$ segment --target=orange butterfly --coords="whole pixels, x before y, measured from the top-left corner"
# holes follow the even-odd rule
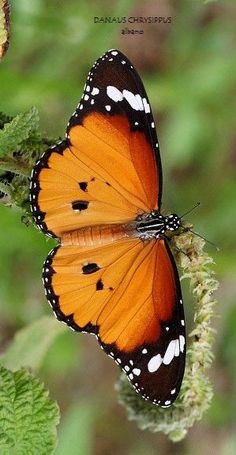
[[[82,98],[67,127],[66,140],[45,152],[33,170],[31,182],[31,205],[34,218],[39,228],[46,234],[59,239],[59,245],[50,252],[44,264],[43,277],[47,298],[56,316],[75,330],[95,334],[102,348],[123,370],[137,392],[147,400],[164,407],[169,406],[177,397],[183,377],[185,361],[185,336],[184,317],[180,285],[176,266],[167,241],[166,232],[178,230],[181,222],[177,215],[163,216],[160,212],[162,189],[162,176],[159,150],[151,108],[141,79],[127,58],[118,50],[110,50],[98,59],[89,73]]]

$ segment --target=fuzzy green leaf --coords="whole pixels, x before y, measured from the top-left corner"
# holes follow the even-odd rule
[[[23,367],[29,368],[32,370],[37,371],[41,365],[45,355],[57,336],[65,332],[66,328],[61,324],[58,323],[54,317],[42,317],[40,320],[35,322],[19,331],[6,351],[0,358],[1,364],[10,369],[15,371]]]
[[[13,118],[9,116],[2,112],[0,112],[0,129],[2,129],[4,127],[5,123],[9,123],[12,119]]]
[[[38,379],[34,378],[30,373],[23,369],[13,372],[1,367],[0,370],[0,451],[1,455],[35,455],[46,455],[50,454],[54,451],[56,444],[56,427],[59,422],[59,410],[57,404],[49,398],[48,393]]]
[[[7,155],[11,154],[19,149],[19,145],[29,138],[31,134],[35,132],[38,128],[39,118],[37,109],[34,107],[27,112],[22,114],[17,115],[11,122],[5,124],[4,128],[0,132],[0,157],[3,157]]]

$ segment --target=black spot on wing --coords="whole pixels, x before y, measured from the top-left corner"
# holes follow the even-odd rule
[[[99,279],[96,284],[96,290],[103,290],[104,286],[104,285],[101,279]]]
[[[100,267],[95,263],[90,263],[82,267],[83,274],[90,274],[94,273],[100,269]]]
[[[79,182],[79,186],[82,191],[86,192],[87,190],[88,183],[83,181],[84,182]]]
[[[89,203],[90,202],[81,200],[77,200],[72,202],[72,209],[76,211],[80,211],[85,210],[88,208]]]

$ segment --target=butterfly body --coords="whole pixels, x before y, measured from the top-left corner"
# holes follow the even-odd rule
[[[157,211],[153,211],[153,212],[140,215],[132,222],[125,224],[97,225],[79,229],[71,232],[64,232],[61,241],[61,245],[72,245],[83,246],[100,245],[114,242],[120,239],[139,238],[143,241],[153,239],[157,239],[165,236],[168,231],[174,231],[179,229],[181,222],[177,215],[173,214],[165,217]]]
[[[177,269],[168,242],[168,234],[180,228],[181,220],[174,214],[165,217],[161,214],[162,174],[158,142],[153,117],[147,95],[139,75],[126,57],[116,49],[105,53],[95,64],[89,73],[81,101],[70,119],[65,140],[45,152],[33,169],[30,194],[32,211],[36,224],[42,232],[57,239],[59,244],[49,254],[43,267],[43,279],[47,298],[57,318],[70,326],[73,330],[94,334],[105,352],[122,368],[134,388],[143,398],[163,407],[170,406],[178,395],[184,373],[185,359],[185,326],[182,297]]]

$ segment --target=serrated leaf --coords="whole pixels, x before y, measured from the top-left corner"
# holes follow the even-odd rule
[[[37,371],[41,365],[45,355],[57,336],[58,336],[66,331],[66,329],[63,325],[58,323],[55,318],[46,316],[17,332],[10,346],[0,358],[0,361],[2,365],[14,371],[22,367],[30,368],[32,370]]]
[[[49,455],[54,451],[56,444],[56,427],[59,422],[59,409],[57,404],[48,396],[48,392],[40,381],[32,376],[28,371],[22,369],[15,372],[12,372],[0,366],[0,451],[1,455]]]
[[[0,0],[0,61],[5,54],[8,48],[9,42],[9,1],[7,0]]]
[[[6,123],[4,127],[0,132],[0,156],[2,157],[6,155],[11,154],[15,151],[19,149],[20,144],[26,140],[38,128],[39,118],[37,109],[33,107],[28,112],[17,115],[10,123]]]
[[[2,129],[3,128],[5,123],[9,123],[12,119],[13,118],[9,116],[2,112],[0,112],[0,129]]]

